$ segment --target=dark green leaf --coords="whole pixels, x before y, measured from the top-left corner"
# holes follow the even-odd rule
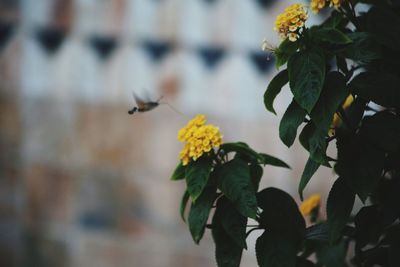
[[[400,79],[395,75],[388,73],[364,72],[358,75],[351,81],[349,85],[351,90],[356,94],[364,98],[364,99],[372,101],[380,105],[387,107],[400,107]]]
[[[216,214],[225,231],[236,244],[238,246],[242,248],[247,249],[246,240],[246,231],[247,217],[245,217],[238,212],[234,206],[229,200],[223,197],[218,200]]]
[[[185,179],[185,174],[186,166],[183,166],[181,162],[177,165],[177,166],[172,175],[170,179],[174,181],[176,180],[180,180]]]
[[[340,56],[341,55],[337,55],[336,58],[336,64],[339,70],[346,74],[347,75],[349,75],[350,71],[349,71],[347,63],[345,58]]]
[[[286,69],[280,72],[272,79],[267,88],[264,95],[264,103],[267,110],[275,114],[277,114],[276,113],[273,107],[273,103],[276,97],[280,92],[283,86],[287,84],[289,80],[288,73],[287,69]]]
[[[296,255],[297,251],[296,246],[291,240],[286,239],[282,236],[278,235],[272,231],[267,230],[256,240],[256,253],[257,261],[260,267],[292,267],[296,266]]]
[[[303,217],[300,212],[296,203],[290,195],[279,189],[270,187],[263,190],[258,193],[257,196],[258,205],[263,211],[260,216],[260,224],[268,230],[290,239],[295,243],[302,240],[305,234],[305,222]]]
[[[397,173],[397,178],[396,175],[391,175],[391,179],[381,179],[372,197],[373,201],[380,204],[379,205],[380,218],[385,227],[393,223],[396,219],[400,217],[400,193],[400,181],[399,177],[400,173],[399,171],[400,165],[400,153],[399,156],[395,162],[397,170],[393,170],[394,173]]]
[[[325,28],[337,28],[339,25],[343,23],[347,23],[347,19],[344,16],[344,15],[335,10],[333,11],[332,11],[330,16],[322,23],[322,26]]]
[[[328,242],[329,240],[329,227],[327,223],[320,223],[311,226],[306,229],[306,239],[309,240],[315,240]]]
[[[374,147],[369,142],[365,142],[358,134],[345,133],[347,132],[336,130],[338,154],[337,161],[335,168],[335,171],[346,180],[346,183],[355,191],[362,201],[365,201],[368,196],[374,191],[381,177],[383,171],[385,156],[385,152]]]
[[[310,158],[309,158],[305,166],[305,168],[302,174],[298,189],[298,190],[301,200],[303,200],[303,192],[306,186],[312,177],[318,169],[319,168],[321,164],[317,162]]]
[[[340,31],[334,28],[322,27],[313,27],[311,28],[310,29],[310,34],[312,38],[316,41],[321,41],[328,42],[332,44],[340,44],[338,45],[348,44],[352,42],[352,40],[346,35]]]
[[[341,241],[334,244],[324,243],[319,242],[319,244],[315,247],[317,248],[316,253],[319,265],[317,266],[336,267],[347,267],[347,265],[345,261],[348,248],[348,242],[344,240],[341,240]]]
[[[362,99],[361,97],[357,97],[350,106],[345,112],[347,117],[348,122],[351,126],[354,129],[358,127],[360,123],[364,113],[366,104],[367,104],[366,100]]]
[[[311,113],[310,116],[312,120],[318,129],[327,133],[330,127],[334,114],[337,110],[342,104],[350,93],[346,87],[346,81],[344,76],[339,72],[331,72],[327,75],[325,85],[319,99]]]
[[[193,240],[198,244],[202,237],[204,233],[205,227],[207,223],[208,218],[216,196],[216,188],[212,186],[208,186],[203,190],[202,194],[198,197],[197,201],[192,204],[189,214],[188,219],[189,228],[192,236]]]
[[[205,157],[201,157],[196,161],[191,161],[186,168],[186,173],[185,171],[186,177],[187,189],[194,203],[200,195],[207,184],[212,168],[212,162],[209,158]]]
[[[327,146],[326,137],[326,132],[319,129],[316,129],[313,134],[309,140],[310,150],[309,149],[310,155],[310,157],[315,161],[320,163],[325,166],[330,166],[327,162],[326,153]]]
[[[241,142],[236,142],[238,143],[225,143],[220,146],[220,149],[224,151],[224,153],[236,152],[237,153],[245,156],[253,160],[253,161],[257,161],[259,158],[259,154],[252,149],[246,144]]]
[[[182,197],[180,207],[180,215],[183,221],[186,222],[185,217],[185,212],[188,200],[189,200],[190,196],[190,195],[186,189],[185,192]]]
[[[293,144],[297,134],[297,130],[301,123],[303,122],[306,115],[306,111],[302,108],[293,100],[282,117],[279,128],[279,134],[280,138],[285,145],[289,147]]]
[[[221,223],[217,214],[214,214],[212,222],[212,234],[216,249],[215,250],[215,255],[218,267],[239,267],[241,259],[243,248],[237,245],[236,243],[225,230]]]
[[[257,202],[255,194],[253,187],[251,183],[250,173],[248,165],[240,159],[234,159],[226,163],[222,166],[219,172],[218,183],[220,189],[225,196],[233,202],[235,206],[241,214],[247,217],[254,218],[256,217],[257,206]]]
[[[396,267],[400,266],[400,247],[390,247],[388,251],[388,259],[389,267]]]
[[[387,228],[385,232],[385,236],[382,242],[384,245],[388,245],[396,247],[400,247],[400,224],[396,224]]]
[[[248,167],[250,167],[250,174],[252,183],[254,190],[254,192],[257,192],[258,190],[260,181],[263,175],[263,169],[260,165],[256,164],[252,164]]]
[[[364,32],[354,32],[347,35],[353,42],[347,46],[339,52],[339,55],[357,62],[364,63],[369,63],[377,59],[381,58],[381,50],[374,37],[370,33]]]
[[[299,52],[292,55],[289,59],[288,63],[289,81],[290,87],[294,95],[294,98],[298,104],[308,112],[310,113],[318,100],[325,80],[325,66],[326,64],[323,52],[317,48]]]
[[[306,259],[299,257],[297,257],[296,260],[296,267],[315,267],[315,264],[312,262]]]
[[[379,181],[382,174],[384,165],[385,153],[370,146],[366,145],[361,148],[360,155],[358,160],[358,164],[356,163],[354,167],[357,171],[357,176],[346,180],[350,186],[352,186],[361,199],[361,200],[365,201],[366,197],[375,189]]]
[[[279,46],[274,52],[276,59],[276,67],[278,68],[283,65],[288,61],[289,57],[297,51],[299,47],[299,42],[292,42],[287,39],[284,39]]]
[[[315,130],[315,125],[311,121],[307,123],[302,130],[299,136],[299,140],[302,146],[308,151],[310,150],[309,140],[314,132]]]
[[[310,152],[311,159],[327,167],[331,167],[330,166],[327,160],[326,153],[327,144],[326,140],[327,132],[321,129],[317,129],[312,121],[305,126],[300,134],[299,138],[300,142],[304,148]]]
[[[275,157],[271,156],[267,154],[261,153],[259,153],[260,159],[261,164],[274,166],[278,167],[289,168],[290,170],[290,166],[281,160]]]
[[[363,207],[357,214],[354,221],[356,230],[355,234],[356,242],[357,249],[362,249],[365,245],[370,244],[376,243],[382,233],[384,227],[382,221],[382,215],[378,207],[374,205],[374,206]]]
[[[343,178],[338,178],[333,185],[328,197],[327,204],[327,213],[329,228],[330,229],[329,236],[329,240],[333,243],[342,236],[342,231],[348,222],[354,203],[355,199],[355,194],[347,185]]]
[[[366,117],[360,130],[360,134],[364,137],[375,146],[382,149],[386,151],[390,151],[394,152],[400,150],[400,117],[388,112],[377,112],[374,116]]]
[[[398,26],[400,23],[400,17],[392,9],[374,6],[368,12],[367,16],[366,25],[367,31],[372,33],[376,35],[378,40],[380,41],[382,45],[398,50],[400,46],[400,30]]]

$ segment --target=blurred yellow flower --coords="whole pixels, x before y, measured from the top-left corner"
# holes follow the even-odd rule
[[[185,143],[185,144],[179,155],[181,161],[184,166],[188,164],[191,159],[195,161],[205,153],[210,152],[213,147],[219,147],[222,143],[222,136],[219,130],[219,128],[211,124],[205,125],[206,119],[205,115],[198,115],[188,122],[186,126],[179,130],[178,135],[178,140]]]
[[[339,8],[343,0],[311,0],[311,4],[310,4],[312,12],[316,14],[326,6],[329,5],[329,7]]]
[[[329,132],[329,135],[333,135],[334,133],[334,129],[339,126],[342,121],[340,117],[337,113],[335,113],[333,119],[332,118],[331,128]],[[350,94],[346,99],[343,105],[342,106],[343,110],[347,110],[352,103],[353,103],[354,99],[354,97]]]
[[[275,25],[274,30],[278,32],[282,39],[288,38],[290,41],[295,42],[299,37],[299,32],[304,26],[305,22],[308,18],[307,11],[304,5],[300,4],[293,4],[286,8],[282,14],[278,15],[275,21]]]
[[[304,217],[305,216],[310,215],[313,210],[319,207],[321,202],[321,198],[320,194],[312,194],[308,199],[304,200],[302,204],[300,206],[300,211]]]

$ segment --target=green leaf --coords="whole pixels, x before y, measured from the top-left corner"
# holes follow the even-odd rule
[[[304,120],[306,115],[306,111],[302,108],[293,100],[282,117],[279,128],[279,134],[280,138],[285,145],[289,147],[294,143],[297,133],[298,128]]]
[[[274,52],[276,59],[276,66],[278,69],[287,62],[291,55],[292,55],[298,50],[299,46],[299,42],[292,42],[287,39],[284,39],[279,46]]]
[[[250,175],[253,187],[254,188],[254,192],[257,192],[258,190],[260,181],[263,175],[263,169],[260,165],[256,164],[252,164],[249,166],[250,170]]]
[[[289,58],[288,65],[289,81],[290,87],[294,95],[294,98],[299,105],[308,112],[310,113],[318,100],[325,80],[325,72],[326,64],[324,56],[321,50],[317,48],[298,52],[294,54]]]
[[[183,166],[181,162],[177,165],[177,166],[172,175],[170,179],[174,181],[176,180],[180,180],[185,179],[185,174],[186,166]]]
[[[344,101],[349,94],[349,92],[346,86],[346,80],[344,76],[339,72],[331,72],[327,74],[325,85],[319,99],[311,113],[310,116],[317,128],[326,133],[328,133],[334,114]]]
[[[304,237],[308,240],[316,240],[326,242],[330,241],[329,240],[329,227],[327,223],[320,223],[311,226],[306,229],[306,237]]]
[[[221,197],[218,201],[216,211],[216,216],[218,216],[219,220],[223,227],[225,231],[236,244],[238,246],[242,248],[247,249],[246,240],[246,233],[247,217],[245,217],[239,213],[231,202],[225,197]]]
[[[220,149],[224,151],[224,153],[237,152],[235,153],[241,154],[249,158],[253,161],[257,161],[259,158],[259,154],[248,146],[248,145],[242,142],[237,142],[235,143],[225,143],[220,146]]]
[[[190,195],[186,189],[182,197],[180,207],[180,215],[183,221],[186,222],[185,217],[185,212],[188,200],[189,200],[190,196]]]
[[[327,215],[330,232],[329,233],[329,239],[332,243],[339,239],[342,235],[342,231],[348,222],[354,204],[355,198],[355,193],[347,185],[343,178],[338,178],[333,185],[328,197],[327,204]]]
[[[197,201],[192,204],[189,214],[188,221],[189,227],[192,237],[196,244],[198,244],[202,237],[204,233],[205,227],[207,223],[208,217],[214,202],[216,198],[216,188],[212,186],[208,186],[203,190],[202,194],[198,197]]]
[[[312,177],[318,169],[319,168],[321,164],[317,162],[310,158],[309,158],[306,164],[300,180],[298,190],[301,200],[303,200],[303,192],[306,186]]]
[[[256,240],[256,253],[257,261],[260,267],[292,267],[296,266],[296,255],[297,251],[296,246],[291,240],[286,239],[272,231],[267,230]]]
[[[220,217],[217,213],[213,216],[212,225],[212,231],[211,229],[213,239],[215,243],[215,255],[218,267],[239,267],[241,259],[243,248],[237,245],[236,243],[225,230],[220,221]]]
[[[287,168],[290,169],[290,166],[281,160],[277,158],[267,154],[263,153],[259,153],[260,159],[261,164],[274,166],[279,167]]]
[[[287,84],[289,80],[288,73],[287,69],[286,69],[280,72],[272,79],[267,88],[264,95],[264,103],[267,110],[275,114],[276,116],[276,111],[274,110],[273,103],[276,97],[280,92],[283,86]]]
[[[207,184],[212,168],[212,162],[210,158],[205,157],[201,157],[196,161],[191,161],[186,168],[185,176],[186,176],[187,189],[194,203],[200,195]]]
[[[251,183],[250,173],[248,165],[243,161],[239,159],[234,159],[222,165],[218,174],[218,182],[219,188],[226,197],[232,201],[239,212],[246,217],[255,218],[257,209],[257,202],[255,194],[253,187]]]
[[[390,73],[364,72],[359,74],[351,81],[349,85],[351,90],[356,94],[367,100],[369,100],[386,107],[391,107],[400,108],[400,92],[399,88],[400,80],[397,76]]]
[[[259,222],[262,227],[279,235],[293,241],[294,243],[299,242],[305,237],[305,222],[303,217],[300,212],[296,203],[290,195],[279,189],[271,187],[263,190],[258,193],[257,196],[258,205],[263,211],[260,216]]]
[[[310,28],[310,32],[311,38],[312,38],[316,41],[321,41],[328,42],[332,44],[336,44],[340,45],[347,44],[351,43],[352,41],[349,37],[340,31],[334,28],[322,27],[317,27],[313,26],[315,27]]]

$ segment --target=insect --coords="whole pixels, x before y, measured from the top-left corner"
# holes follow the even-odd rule
[[[135,100],[137,106],[133,107],[132,109],[128,111],[128,114],[132,115],[136,112],[141,112],[141,113],[149,111],[154,109],[159,106],[159,105],[164,104],[170,107],[171,109],[180,114],[182,114],[182,113],[178,111],[169,104],[166,102],[160,102],[163,97],[162,95],[159,99],[158,99],[155,101],[151,101],[149,100],[147,101],[139,97],[134,93],[133,92],[133,96]]]
[[[160,100],[162,99],[162,95],[158,100],[154,101],[146,101],[140,98],[136,95],[133,92],[133,96],[135,100],[137,106],[133,107],[132,109],[128,111],[128,114],[132,115],[133,114],[136,112],[146,112],[152,110],[160,105]]]

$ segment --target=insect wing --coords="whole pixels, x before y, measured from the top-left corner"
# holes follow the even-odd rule
[[[146,102],[138,96],[133,92],[132,93],[133,97],[137,105],[138,109],[145,109],[146,107]]]

